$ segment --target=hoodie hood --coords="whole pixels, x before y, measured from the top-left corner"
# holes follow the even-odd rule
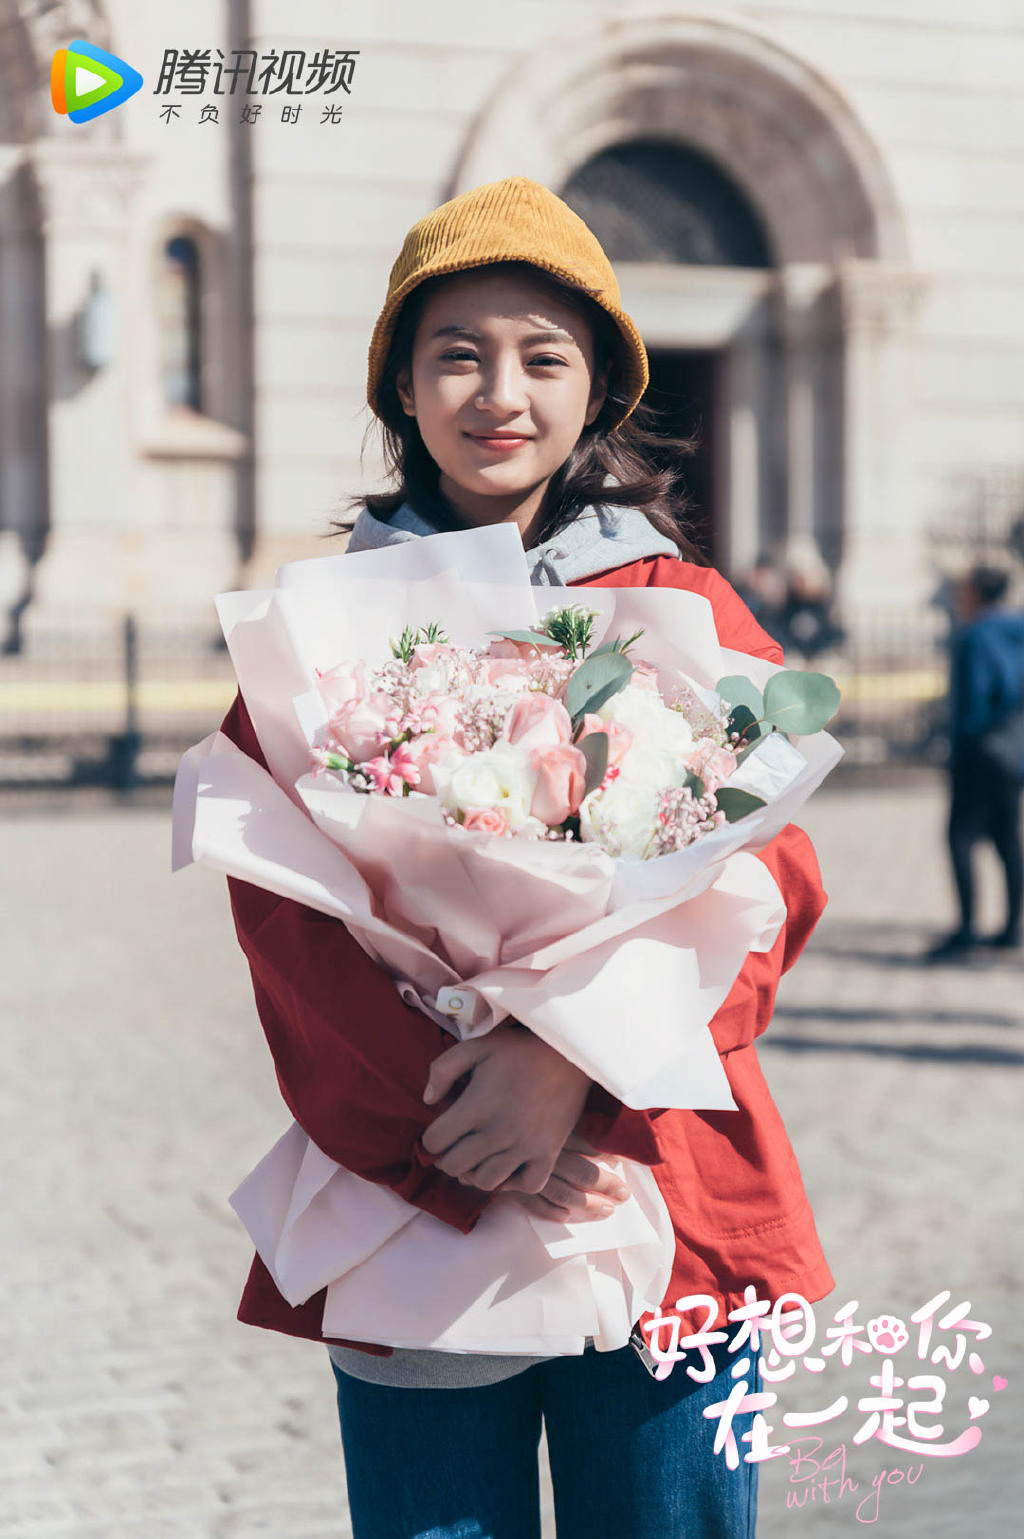
[[[653,528],[641,508],[596,505],[584,511],[543,545],[525,551],[532,584],[540,586],[563,586],[651,556],[680,556],[677,544]],[[347,549],[352,552],[378,548],[438,533],[437,528],[404,502],[387,522],[377,519],[365,508],[358,514]]]

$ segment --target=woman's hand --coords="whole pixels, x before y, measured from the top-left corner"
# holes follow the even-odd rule
[[[509,1190],[509,1196],[528,1211],[540,1217],[562,1222],[585,1222],[607,1217],[630,1196],[629,1188],[614,1174],[583,1156],[596,1152],[575,1133],[570,1135],[556,1162],[552,1176],[538,1195]]]
[[[442,1099],[463,1075],[472,1074],[469,1083],[425,1131],[421,1141],[428,1152],[441,1156],[435,1163],[442,1171],[482,1190],[511,1190],[538,1195],[546,1188],[565,1143],[581,1115],[592,1083],[591,1078],[532,1033],[516,1025],[502,1025],[481,1036],[456,1043],[433,1061],[423,1099],[429,1103]]]

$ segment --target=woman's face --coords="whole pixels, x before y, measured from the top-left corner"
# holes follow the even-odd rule
[[[564,463],[585,426],[595,420],[604,399],[608,370],[594,376],[594,340],[589,320],[563,301],[539,276],[487,267],[453,275],[426,297],[416,331],[410,369],[400,370],[396,382],[403,409],[416,419],[424,444],[441,471],[440,489],[470,523],[484,523],[514,516],[525,503],[539,503],[548,479]]]

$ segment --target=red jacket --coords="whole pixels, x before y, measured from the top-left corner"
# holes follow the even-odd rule
[[[779,978],[797,959],[826,902],[813,849],[802,829],[790,824],[759,853],[783,892],[788,918],[771,952],[749,955],[731,991],[710,1025],[738,1108],[732,1111],[632,1110],[594,1084],[577,1129],[597,1150],[650,1164],[673,1221],[677,1240],[674,1270],[662,1305],[667,1311],[682,1294],[710,1293],[729,1311],[741,1303],[747,1283],[770,1299],[795,1290],[814,1303],[835,1286],[821,1249],[794,1153],[761,1072],[753,1042],[769,1024]],[[401,1001],[388,975],[369,958],[341,922],[236,878],[227,879],[238,938],[250,965],[257,1008],[276,1066],[281,1092],[294,1119],[330,1158],[363,1178],[389,1186],[406,1200],[467,1233],[495,1194],[476,1190],[433,1168],[436,1158],[422,1147],[421,1134],[450,1100],[428,1109],[421,1100],[431,1062],[452,1042],[449,1033]],[[653,557],[607,572],[575,586],[672,586],[703,594],[711,601],[721,645],[781,663],[784,655],[717,571],[666,557]],[[244,1322],[320,1341],[324,1291],[295,1309],[283,1299],[257,1255],[237,1315]],[[238,747],[266,766],[249,715],[238,697],[221,728]],[[391,1355],[391,1347],[344,1342],[375,1355]],[[704,1321],[703,1311],[681,1312],[691,1331]]]

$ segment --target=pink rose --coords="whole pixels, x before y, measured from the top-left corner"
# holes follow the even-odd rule
[[[329,737],[341,752],[357,763],[375,757],[381,746],[379,735],[384,731],[386,723],[394,716],[395,703],[386,693],[376,692],[359,699],[351,699],[343,704],[333,713],[328,724]]]
[[[484,659],[481,671],[481,680],[492,687],[510,690],[525,689],[529,687],[532,677],[529,664],[524,659],[512,658]]]
[[[440,664],[446,665],[452,674],[466,666],[466,654],[464,649],[449,643],[422,643],[415,646],[409,665],[413,672]]]
[[[438,788],[434,780],[433,769],[442,758],[450,763],[465,758],[466,754],[450,737],[436,732],[427,732],[403,745],[392,757],[392,763],[402,754],[402,763],[414,767],[419,779],[411,782],[418,790],[431,795],[438,795]]]
[[[537,775],[531,806],[531,815],[538,818],[550,827],[561,824],[578,809],[584,797],[587,765],[584,756],[578,749],[567,744],[561,744],[555,747],[537,750],[531,754],[531,766]]]
[[[633,661],[633,674],[630,680],[631,684],[637,687],[658,692],[657,677],[658,669],[654,663],[641,659]]]
[[[325,672],[317,672],[317,687],[328,711],[332,714],[349,701],[362,699],[366,695],[365,662],[359,661],[355,663],[343,663]]]
[[[604,721],[596,714],[585,713],[578,743],[593,733],[603,732],[608,737],[608,766],[618,766],[632,745],[633,735],[629,730],[614,720]]]
[[[495,808],[480,808],[472,807],[464,812],[462,826],[468,830],[500,835],[511,835],[511,830],[507,817],[503,810]]]
[[[502,735],[505,740],[520,747],[525,753],[569,743],[572,733],[571,719],[563,704],[543,692],[531,692],[518,699],[506,718]]]
[[[488,657],[495,659],[512,659],[528,662],[538,656],[537,646],[526,642],[520,642],[502,638],[492,640],[488,649]],[[542,654],[560,650],[559,643],[541,640],[538,644]]]
[[[697,743],[695,750],[686,761],[690,770],[706,782],[719,783],[729,777],[736,769],[736,755],[728,749],[720,747],[710,739],[704,739]]]

